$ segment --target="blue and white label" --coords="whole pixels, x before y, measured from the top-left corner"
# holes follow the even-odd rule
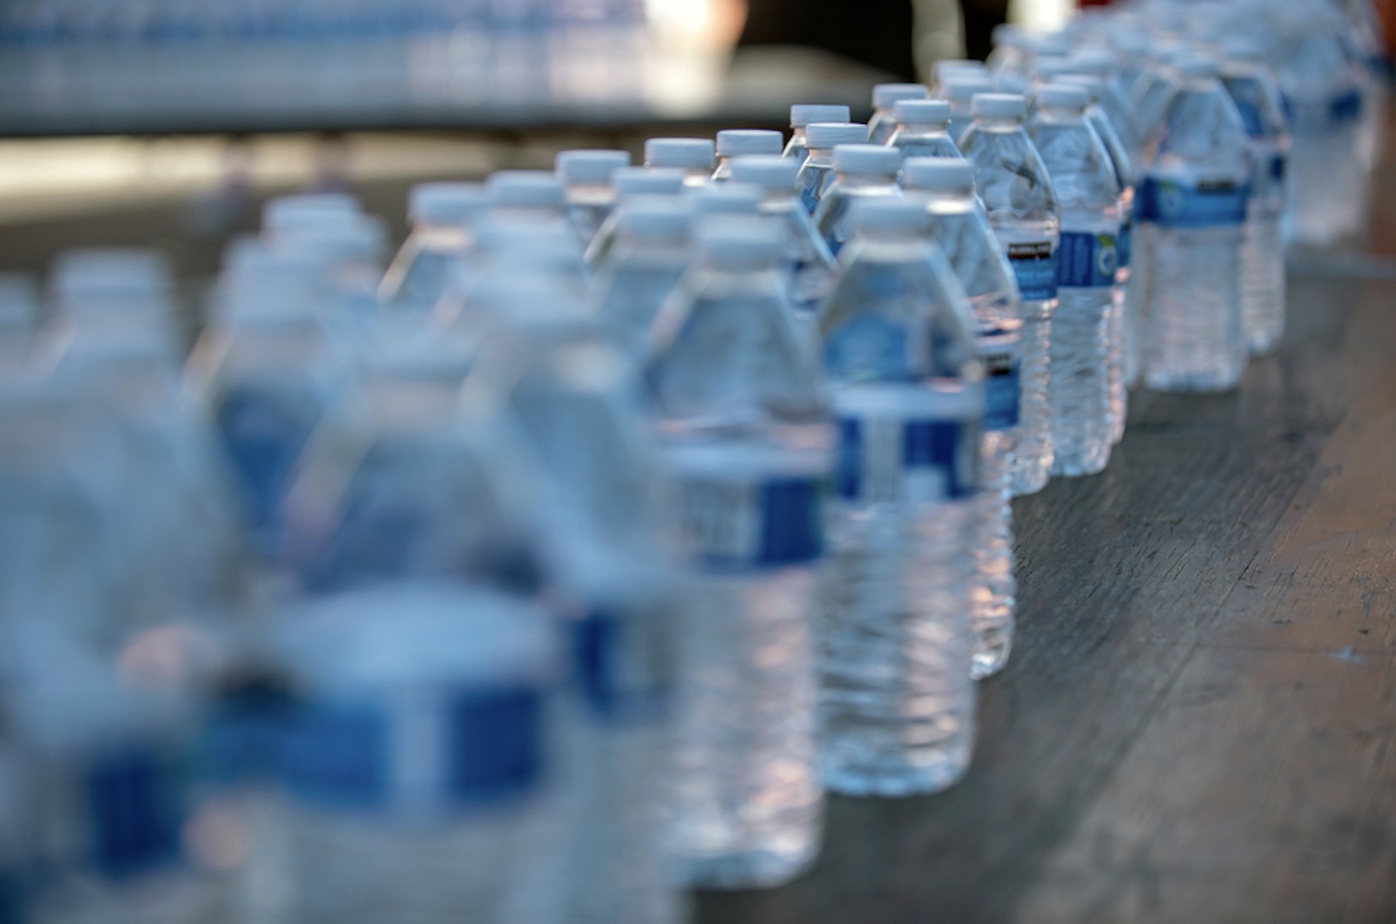
[[[1278,153],[1271,156],[1268,166],[1270,179],[1278,184],[1282,184],[1285,179],[1287,171],[1287,158],[1285,154]]]
[[[870,417],[840,417],[838,422],[840,439],[836,483],[838,497],[849,501],[921,504],[972,497],[977,489],[977,459],[980,429],[977,420],[910,420]]]
[[[597,609],[575,623],[573,638],[575,667],[582,697],[596,715],[609,720],[633,721],[652,718],[661,713],[670,693],[671,671],[664,642],[666,621],[654,614],[628,613],[623,610]]]
[[[1204,181],[1191,183],[1169,178],[1148,177],[1140,188],[1137,206],[1139,219],[1164,227],[1190,229],[1241,225],[1245,220],[1251,189],[1249,183],[1239,183],[1232,180]]]
[[[1058,274],[1057,257],[1051,241],[1010,243],[1006,245],[1006,252],[1014,271],[1022,299],[1026,301],[1048,301],[1058,297]]]
[[[1132,235],[1134,220],[1134,210],[1132,206],[1126,214],[1116,245],[1118,265],[1119,269],[1126,269],[1130,267],[1132,256]]]
[[[182,776],[175,760],[154,748],[134,747],[104,754],[87,768],[85,787],[89,813],[91,858],[95,867],[110,876],[121,877],[136,875],[177,860],[180,853],[180,839],[184,816]]]
[[[480,688],[467,687],[404,703],[359,704],[312,702],[300,704],[288,725],[281,748],[281,771],[288,788],[307,801],[348,809],[387,809],[404,796],[415,801],[425,796],[439,803],[463,805],[494,801],[523,794],[540,780],[542,773],[542,696],[537,688],[521,685]]]
[[[822,508],[823,478],[801,475],[774,477],[754,483],[686,475],[682,484],[682,529],[698,560],[709,570],[730,571],[771,569],[812,563],[823,556]]]
[[[987,430],[998,431],[1007,430],[1017,426],[1020,421],[1021,387],[1020,363],[1017,355],[1010,351],[990,348],[981,353],[986,375],[986,401],[984,426]]]
[[[1359,91],[1355,88],[1337,95],[1330,100],[1328,106],[1328,116],[1331,122],[1340,123],[1357,120],[1361,117],[1363,105],[1362,97]]]
[[[1095,288],[1108,287],[1114,285],[1119,265],[1117,236],[1106,232],[1062,232],[1058,251],[1059,285],[1065,288]]]

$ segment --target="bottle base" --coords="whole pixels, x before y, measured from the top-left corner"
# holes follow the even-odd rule
[[[1221,372],[1209,372],[1170,374],[1146,373],[1145,386],[1152,391],[1167,393],[1221,393],[1238,389],[1244,369]]]
[[[1064,457],[1059,454],[1056,458],[1052,471],[1052,477],[1086,477],[1101,473],[1107,467],[1110,455],[1109,446],[1114,444],[1108,442],[1103,452],[1097,452],[1078,457]]]
[[[791,849],[757,849],[703,857],[687,856],[671,856],[672,880],[679,886],[697,889],[730,890],[772,888],[783,885],[799,877],[812,866],[817,855],[818,838],[810,838],[801,846]]]
[[[1277,350],[1282,334],[1278,332],[1272,333],[1267,333],[1253,336],[1249,339],[1248,346],[1249,354],[1253,357],[1261,357],[1271,355]]]
[[[1012,626],[982,634],[971,661],[971,678],[976,681],[986,679],[996,674],[1006,666],[1010,656],[1012,644]]]
[[[944,791],[962,780],[967,772],[972,754],[972,744],[959,744],[952,747],[939,747],[932,754],[919,755],[916,764],[907,763],[903,755],[893,756],[880,765],[845,766],[839,763],[821,766],[821,780],[827,790],[849,796],[866,797],[902,798]]]
[[[1051,477],[1051,462],[1047,464],[1034,466],[1028,469],[1020,468],[1015,468],[1012,481],[1012,493],[1014,497],[1033,495],[1044,489]]]

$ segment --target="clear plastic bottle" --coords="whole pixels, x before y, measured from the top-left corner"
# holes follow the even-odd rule
[[[287,828],[295,895],[294,919],[306,924],[458,919],[464,909],[480,924],[537,919],[523,909],[548,906],[557,895],[556,868],[540,862],[557,830],[556,765],[552,763],[555,734],[551,713],[559,646],[554,622],[515,598],[447,582],[379,583],[301,603],[283,614],[275,632],[274,651],[299,695],[282,738],[280,774],[288,795],[280,817]]]
[[[783,156],[794,160],[798,166],[802,166],[809,153],[806,137],[807,126],[814,123],[849,123],[851,118],[849,107],[838,105],[798,104],[791,107],[791,123],[792,134],[783,152]]]
[[[584,255],[585,263],[594,270],[599,271],[608,258],[617,237],[619,219],[625,203],[632,197],[645,196],[679,197],[684,191],[685,172],[675,168],[659,168],[635,167],[618,169],[612,176],[618,203],[586,248]]]
[[[592,299],[602,323],[627,353],[638,358],[643,354],[651,326],[663,303],[675,289],[691,260],[690,228],[693,213],[687,200],[669,197],[635,197],[627,200],[619,215],[616,240],[612,255],[597,272],[593,280]]]
[[[1111,352],[1112,319],[1116,311],[1117,243],[1121,226],[1120,201],[1123,191],[1106,145],[1085,117],[1090,97],[1083,88],[1066,84],[1048,84],[1036,90],[1037,112],[1026,128],[1050,174],[1060,214],[1059,302],[1052,324],[1050,367],[1054,457],[1053,474],[1071,477],[1095,474],[1105,469],[1113,442]]]
[[[795,195],[798,167],[793,158],[752,156],[737,159],[733,164],[733,178],[739,182],[752,184],[764,190],[765,198],[759,209],[760,214],[776,219],[786,231],[790,293],[796,309],[812,313],[827,294],[832,279],[835,260],[819,234],[810,216],[798,201]]]
[[[554,172],[542,170],[501,170],[492,174],[485,180],[485,189],[490,205],[490,217],[496,219],[518,219],[565,223],[569,221],[568,206],[563,183]]]
[[[975,553],[978,571],[971,622],[975,639],[971,675],[978,680],[1000,671],[1009,658],[1013,636],[1016,586],[1011,504],[1013,463],[1021,412],[1022,305],[1013,271],[999,245],[975,191],[973,167],[963,158],[910,159],[904,165],[904,183],[909,197],[923,198],[931,220],[928,237],[941,249],[968,296],[976,321],[980,358],[985,371],[986,404],[980,457],[981,487],[977,502]]]
[[[896,182],[902,159],[899,150],[871,144],[850,144],[836,146],[833,156],[834,179],[827,187],[814,214],[814,223],[822,239],[836,259],[852,235],[850,221],[853,202],[868,198],[898,196],[902,193]]]
[[[896,103],[902,100],[929,98],[929,89],[922,84],[892,83],[876,85],[873,91],[874,113],[868,125],[868,143],[880,145],[886,143],[896,129],[894,109]]]
[[[826,788],[854,795],[904,796],[943,790],[963,777],[972,755],[975,725],[970,617],[977,574],[975,551],[980,442],[985,396],[972,315],[967,297],[939,250],[926,241],[931,216],[919,201],[883,199],[856,202],[852,217],[856,235],[819,317],[840,440],[834,499],[829,507],[829,552],[823,572],[818,628],[820,770]]]
[[[973,96],[995,92],[996,88],[993,80],[986,75],[976,75],[964,73],[951,74],[950,82],[939,88],[940,97],[950,103],[952,116],[947,130],[952,140],[963,150],[963,142],[965,131],[973,124],[972,105]]]
[[[1248,353],[1241,307],[1241,249],[1253,167],[1249,141],[1239,113],[1218,79],[1219,66],[1212,58],[1184,58],[1177,67],[1185,83],[1167,110],[1155,160],[1145,173],[1138,204],[1141,222],[1150,226],[1151,267],[1144,338],[1144,379],[1149,388],[1162,391],[1224,391],[1237,386],[1245,369]]]
[[[448,287],[453,269],[465,259],[474,238],[472,227],[486,212],[488,204],[483,186],[467,183],[426,183],[414,187],[410,196],[409,214],[412,230],[400,251],[388,268],[378,289],[378,296],[385,308],[424,316],[432,311]]]
[[[555,162],[555,172],[562,181],[570,219],[583,246],[588,246],[615,207],[618,197],[612,181],[615,171],[630,167],[631,159],[628,152],[616,150],[571,150],[558,153]]]
[[[1051,383],[1051,328],[1058,301],[1057,253],[1060,237],[1060,215],[1052,182],[1042,158],[1023,127],[1027,103],[1021,95],[980,94],[974,103],[975,121],[962,139],[961,150],[975,166],[976,185],[993,229],[1012,266],[1022,300],[1021,415],[1015,454],[1013,488],[1016,495],[1032,494],[1044,488],[1053,466]]]
[[[795,324],[780,271],[785,247],[779,227],[770,219],[714,217],[697,228],[700,257],[656,322],[654,346],[645,367],[667,479],[669,522],[683,552],[682,618],[678,699],[678,765],[665,846],[680,882],[695,886],[727,888],[770,886],[791,880],[811,864],[819,848],[823,800],[815,767],[814,690],[809,621],[816,602],[817,567],[823,555],[821,487],[831,470],[832,434],[820,362]]]
[[[714,141],[700,138],[659,138],[647,140],[644,147],[645,167],[673,168],[683,170],[685,174],[684,186],[695,190],[709,185],[716,166],[716,153]]]
[[[811,123],[806,129],[806,142],[809,147],[807,156],[801,166],[797,180],[797,193],[802,204],[808,213],[814,215],[823,196],[834,179],[834,167],[833,154],[834,148],[841,145],[867,142],[867,126],[857,123]]]
[[[951,112],[949,102],[942,100],[904,100],[897,103],[895,107],[896,129],[887,144],[900,152],[903,160],[913,157],[943,157],[950,158],[962,156],[958,147],[948,133]]]
[[[715,148],[717,159],[717,165],[711,181],[715,184],[724,183],[731,179],[731,165],[734,158],[742,156],[763,155],[781,155],[784,144],[784,137],[780,132],[765,130],[725,130],[717,132]]]
[[[1228,60],[1221,81],[1237,107],[1251,142],[1254,170],[1242,251],[1242,309],[1249,351],[1254,355],[1266,355],[1275,349],[1284,333],[1286,289],[1282,224],[1287,199],[1285,181],[1290,139],[1279,89],[1255,42],[1228,43]]]

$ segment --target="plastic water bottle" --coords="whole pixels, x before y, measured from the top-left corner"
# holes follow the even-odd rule
[[[782,155],[795,161],[798,166],[802,166],[809,153],[806,135],[807,127],[814,123],[849,123],[851,118],[849,107],[838,105],[798,104],[792,106],[790,120],[792,135]]]
[[[274,648],[299,694],[281,746],[281,775],[288,797],[282,820],[289,830],[290,862],[297,888],[295,920],[344,924],[397,919],[448,920],[468,909],[471,920],[494,923],[511,920],[531,903],[547,903],[556,895],[555,870],[537,862],[555,833],[557,805],[551,789],[552,697],[559,647],[554,623],[515,598],[449,583],[382,583],[302,603],[284,614],[277,629]]]
[[[1096,45],[1080,49],[1068,59],[1074,73],[1097,77],[1103,82],[1096,103],[1104,112],[1131,159],[1140,157],[1144,143],[1135,113],[1134,105],[1125,92],[1120,78],[1121,62],[1116,53],[1107,47]]]
[[[1237,107],[1251,142],[1254,170],[1242,251],[1242,309],[1248,347],[1253,355],[1264,355],[1274,350],[1284,332],[1286,288],[1284,254],[1281,226],[1286,206],[1285,180],[1290,140],[1280,92],[1255,43],[1229,43],[1228,60],[1221,81]]]
[[[613,182],[616,192],[618,203],[586,248],[584,256],[587,265],[595,270],[604,264],[616,240],[621,206],[632,197],[646,196],[679,197],[684,191],[685,172],[671,168],[653,168],[639,167],[618,169],[613,175]]]
[[[467,183],[428,183],[415,186],[410,194],[409,213],[412,230],[400,251],[388,268],[378,289],[379,300],[387,309],[422,315],[430,313],[445,292],[452,273],[466,257],[474,236],[472,226],[484,216],[489,205],[483,186]]]
[[[972,100],[976,95],[994,93],[997,89],[992,79],[986,76],[958,73],[953,75],[951,82],[940,87],[938,92],[951,106],[951,120],[948,126],[948,133],[953,141],[963,150],[963,141],[965,133],[973,123]]]
[[[1237,109],[1218,80],[1219,68],[1214,60],[1196,57],[1182,60],[1177,68],[1185,83],[1167,111],[1155,161],[1148,169],[1139,196],[1139,218],[1152,227],[1149,243],[1152,251],[1144,342],[1144,376],[1147,387],[1163,391],[1225,391],[1239,384],[1248,354],[1241,307],[1241,248],[1253,166],[1249,141]]]
[[[698,190],[708,185],[716,167],[716,157],[715,144],[712,140],[696,138],[660,138],[647,140],[644,148],[645,166],[681,169],[685,174],[684,186]]]
[[[796,198],[795,192],[799,166],[789,157],[750,156],[737,159],[733,164],[733,177],[736,181],[753,185],[763,190],[765,197],[759,209],[760,214],[774,219],[785,229],[790,292],[795,308],[812,313],[827,294],[833,276],[834,258],[819,234],[811,218]]]
[[[904,183],[909,197],[923,199],[930,218],[929,239],[941,249],[966,292],[975,317],[980,358],[985,374],[986,403],[980,457],[980,492],[977,497],[975,554],[978,574],[971,620],[974,642],[971,676],[978,680],[1000,671],[1009,657],[1013,635],[1016,586],[1011,504],[1013,463],[1021,412],[1022,303],[1012,269],[998,242],[975,191],[973,167],[965,159],[913,158],[904,163]]]
[[[731,165],[734,158],[742,156],[759,155],[781,155],[784,145],[784,138],[780,132],[764,130],[725,130],[717,132],[716,143],[717,167],[712,176],[712,183],[724,183],[731,178]]]
[[[344,368],[342,348],[329,336],[322,320],[322,306],[328,297],[325,266],[319,259],[244,250],[244,263],[226,271],[219,314],[192,355],[190,372],[208,410],[233,481],[232,488],[252,544],[264,557],[275,557],[280,544],[282,502],[300,454],[339,387]]]
[[[1065,84],[1049,84],[1037,89],[1037,112],[1026,128],[1048,169],[1060,211],[1059,302],[1052,324],[1050,367],[1054,455],[1053,474],[1072,477],[1099,473],[1107,466],[1113,441],[1111,367],[1112,319],[1119,305],[1116,297],[1117,243],[1122,224],[1120,202],[1123,191],[1106,146],[1084,116],[1090,99],[1085,89]]]
[[[973,750],[975,711],[970,620],[977,567],[973,550],[977,529],[980,437],[985,395],[969,300],[939,251],[925,240],[931,218],[922,203],[900,198],[856,202],[852,217],[856,235],[841,263],[839,280],[819,316],[840,441],[818,624],[820,770],[826,788],[855,795],[903,796],[943,790],[964,776]]]
[[[616,205],[617,195],[612,183],[614,172],[631,166],[629,152],[614,150],[573,150],[560,152],[555,159],[555,171],[563,184],[570,218],[583,246],[588,246]]]
[[[61,252],[55,259],[50,279],[51,306],[56,319],[69,334],[81,330],[96,339],[108,333],[143,343],[170,356],[180,354],[184,345],[174,290],[173,272],[167,258],[157,251],[143,248],[78,248]]]
[[[664,302],[676,288],[691,259],[690,232],[692,208],[686,201],[667,197],[635,197],[627,201],[620,211],[616,241],[611,256],[599,269],[594,279],[592,297],[599,317],[615,340],[632,356],[641,357],[652,324]]]
[[[274,249],[322,261],[326,270],[330,296],[323,305],[325,323],[330,333],[351,348],[383,310],[376,294],[384,273],[383,265],[387,247],[387,231],[385,223],[375,216],[359,215],[344,220],[312,225],[279,235],[267,241]]]
[[[807,212],[813,215],[829,186],[833,183],[835,174],[833,154],[835,148],[841,145],[865,143],[867,139],[867,126],[857,123],[811,123],[806,129],[806,142],[809,147],[808,154],[801,167],[797,180],[797,191],[801,202]]]
[[[820,362],[795,324],[782,279],[783,237],[773,220],[710,218],[697,229],[700,257],[655,324],[654,348],[645,367],[670,493],[670,522],[683,552],[682,618],[678,699],[678,764],[665,849],[682,884],[724,888],[771,886],[790,880],[808,867],[819,849],[823,799],[815,767],[814,688],[809,622],[816,602],[817,567],[823,555],[821,487],[831,470],[832,435]]]
[[[943,100],[904,100],[897,103],[894,110],[897,124],[896,129],[887,144],[899,151],[903,159],[914,157],[961,157],[961,152],[948,133],[948,128],[951,117],[950,104]]]
[[[893,83],[874,86],[873,95],[874,113],[868,124],[868,134],[867,141],[872,144],[884,145],[896,129],[894,107],[898,101],[912,99],[927,99],[929,94],[928,88],[920,84]]]
[[[852,236],[850,220],[853,203],[859,199],[898,196],[902,193],[896,182],[902,159],[899,150],[871,144],[851,144],[837,146],[834,151],[834,180],[826,189],[814,214],[814,222],[821,237],[836,258]]]
[[[1015,495],[1036,493],[1046,484],[1053,466],[1051,383],[1051,328],[1058,301],[1057,253],[1060,235],[1060,214],[1047,168],[1023,126],[1027,103],[1022,96],[985,93],[975,99],[975,121],[961,142],[962,153],[975,165],[976,185],[992,226],[1013,269],[1023,304],[1020,425],[1015,453],[1013,487]]]
[[[363,214],[360,204],[352,195],[341,193],[301,193],[272,198],[263,208],[262,219],[263,229],[268,238],[300,229],[308,225],[319,225],[348,220]]]
[[[1112,443],[1117,444],[1123,438],[1128,410],[1128,388],[1137,383],[1140,374],[1139,343],[1140,311],[1138,301],[1138,287],[1133,281],[1133,232],[1137,176],[1135,165],[1106,114],[1097,101],[1104,82],[1099,78],[1085,75],[1066,75],[1060,81],[1084,88],[1092,100],[1086,111],[1087,120],[1104,142],[1122,190],[1120,205],[1122,224],[1117,246],[1116,305],[1111,317],[1110,358],[1112,424]]]
[[[491,218],[533,220],[564,223],[569,221],[568,205],[562,181],[554,172],[540,170],[505,170],[492,173],[485,182],[486,193],[490,203]]]

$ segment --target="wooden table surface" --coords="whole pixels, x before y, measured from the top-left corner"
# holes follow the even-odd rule
[[[1004,673],[981,685],[979,744],[967,780],[942,795],[906,800],[830,799],[824,851],[813,872],[785,889],[699,896],[701,924],[841,924],[1007,922],[1026,924],[1224,922],[1396,922],[1396,365],[1396,265],[1371,256],[1396,251],[1396,160],[1389,152],[1374,181],[1367,259],[1317,254],[1291,260],[1288,333],[1277,356],[1252,362],[1240,391],[1215,397],[1133,394],[1127,434],[1102,476],[1052,482],[1041,494],[1015,501],[1020,623],[1012,658]]]

